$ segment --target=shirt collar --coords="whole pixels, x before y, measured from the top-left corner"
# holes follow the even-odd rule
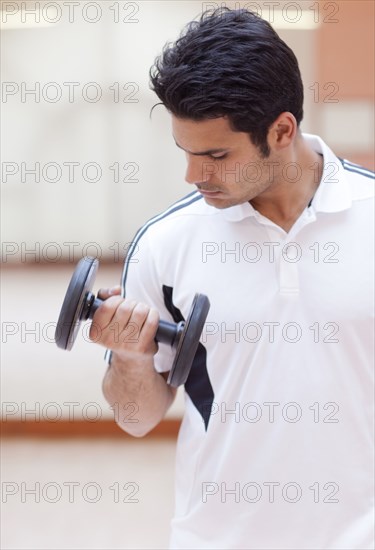
[[[317,212],[336,212],[345,210],[351,207],[352,201],[350,186],[345,173],[342,163],[332,151],[319,136],[308,134],[302,134],[306,141],[313,150],[323,155],[323,171],[320,183],[312,202],[313,209]]]
[[[247,202],[227,208],[221,210],[221,211],[226,220],[234,222],[236,221],[240,221],[248,217],[255,216],[258,214],[254,207],[248,202]]]

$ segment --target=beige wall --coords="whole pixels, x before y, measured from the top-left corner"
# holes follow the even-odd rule
[[[326,17],[338,21],[321,25],[317,31],[317,43],[316,56],[319,61],[317,65],[317,81],[321,83],[333,83],[327,93],[337,90],[334,96],[338,103],[325,103],[322,110],[322,126],[337,144],[338,154],[373,169],[375,165],[374,146],[374,83],[375,49],[374,34],[375,6],[374,2],[365,0],[320,3],[327,6]],[[332,133],[328,127],[330,121],[337,127]],[[332,13],[335,5],[340,9]]]

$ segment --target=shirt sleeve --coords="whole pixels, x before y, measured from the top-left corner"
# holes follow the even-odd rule
[[[128,250],[124,263],[121,283],[122,287],[122,296],[145,304],[156,309],[159,313],[161,319],[174,323],[164,303],[163,290],[163,283],[156,267],[149,238],[147,232],[139,237],[138,233]],[[167,372],[171,369],[175,353],[173,349],[166,344],[162,343],[159,347],[158,351],[154,357],[155,369],[159,372]],[[105,358],[108,364],[110,364],[111,356],[110,350],[107,350]]]

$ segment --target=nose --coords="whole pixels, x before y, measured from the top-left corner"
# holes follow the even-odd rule
[[[208,161],[203,157],[191,155],[187,155],[187,165],[185,177],[186,182],[190,184],[198,184],[207,182],[210,178],[211,174],[213,173],[212,169],[213,163]]]

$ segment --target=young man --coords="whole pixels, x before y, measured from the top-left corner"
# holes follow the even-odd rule
[[[118,422],[128,433],[142,437],[163,418],[176,393],[165,381],[174,355],[164,344],[158,348],[154,341],[159,316],[177,322],[187,316],[195,291],[208,295],[211,307],[189,378],[186,383],[186,410],[178,440],[176,478],[176,508],[172,526],[170,548],[281,549],[371,548],[373,519],[371,479],[372,392],[372,206],[373,184],[370,171],[337,158],[319,137],[300,133],[303,110],[303,88],[296,58],[267,22],[248,11],[222,9],[203,14],[199,21],[191,22],[177,43],[167,46],[151,71],[152,87],[171,115],[175,144],[185,152],[187,161],[186,181],[196,187],[192,193],[146,224],[137,235],[124,265],[123,296],[112,296],[97,310],[93,322],[101,328],[100,343],[112,351],[110,363],[104,382],[104,393],[110,404],[137,402],[139,423],[126,424],[119,414]],[[136,338],[129,338],[131,328],[140,327]]]

